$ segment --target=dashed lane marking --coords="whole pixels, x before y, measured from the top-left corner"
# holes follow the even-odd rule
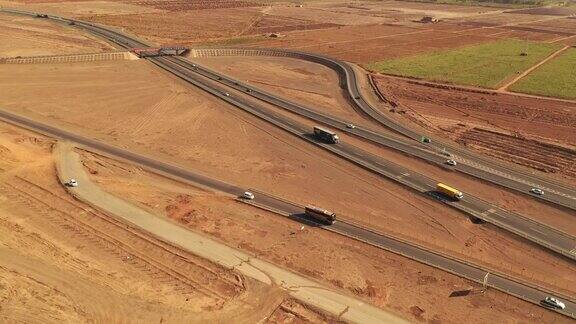
[[[409,173],[402,173],[402,174],[397,176],[397,178],[401,179],[402,178],[407,177],[411,174]]]

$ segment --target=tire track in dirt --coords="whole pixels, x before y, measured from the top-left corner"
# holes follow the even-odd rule
[[[128,227],[95,211],[85,209],[79,206],[74,202],[60,197],[47,190],[20,177],[14,177],[13,181],[0,185],[0,189],[13,201],[18,201],[24,204],[37,213],[60,227],[94,246],[114,255],[128,264],[142,272],[146,273],[152,280],[160,282],[172,288],[171,294],[190,296],[201,294],[209,298],[220,308],[227,302],[242,292],[243,286],[236,276],[228,275],[228,279],[223,282],[218,282],[218,278],[222,277],[223,270],[217,271],[209,269],[170,251],[172,247],[163,247],[154,241],[134,232]],[[190,274],[197,274],[207,272],[209,279],[200,281]],[[61,204],[55,208],[55,201]],[[106,229],[99,230],[100,225]],[[224,288],[219,291],[218,287]]]
[[[163,97],[157,102],[149,108],[132,120],[132,126],[130,129],[130,134],[135,136],[140,135],[151,125],[171,108],[176,106],[181,100],[178,99],[180,95],[178,92],[172,91],[169,94]]]

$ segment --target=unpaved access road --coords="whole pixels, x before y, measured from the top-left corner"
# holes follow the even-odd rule
[[[58,175],[62,182],[72,178],[78,180],[79,186],[74,188],[69,188],[72,195],[108,213],[124,220],[145,231],[150,233],[163,240],[183,248],[199,256],[219,264],[225,267],[234,269],[244,275],[268,284],[276,284],[286,291],[296,299],[335,315],[346,321],[360,323],[406,323],[401,318],[353,298],[334,291],[316,282],[275,266],[184,228],[150,213],[106,192],[91,182],[83,167],[80,157],[74,150],[74,145],[67,142],[59,142],[53,149],[58,171]]]

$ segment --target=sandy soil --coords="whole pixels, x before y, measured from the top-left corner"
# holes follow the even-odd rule
[[[195,11],[167,11],[163,13],[130,14],[126,15],[102,15],[86,16],[82,19],[95,22],[124,28],[129,31],[153,42],[161,44],[188,44],[193,42],[224,39],[240,36],[246,31],[250,30],[260,15],[260,8],[226,8]],[[226,20],[226,24],[221,23]]]
[[[559,41],[570,33],[569,21],[561,16],[507,13],[495,8],[444,5],[389,1],[357,1],[353,3],[342,1],[320,1],[309,2],[302,8],[286,3],[279,3],[269,6],[261,6],[248,1],[227,1],[216,4],[205,1],[184,2],[180,1],[163,2],[159,1],[96,1],[86,5],[81,2],[36,3],[31,5],[36,10],[57,11],[81,16],[85,19],[124,28],[154,42],[164,44],[208,44],[244,45],[291,48],[321,53],[358,63],[367,63],[384,59],[479,43],[501,38],[515,38],[548,41]],[[415,22],[425,15],[432,15],[443,20],[437,24],[423,24]],[[535,24],[555,24],[559,22],[567,26],[547,28]],[[280,38],[267,38],[268,33],[282,33]]]
[[[271,314],[259,311],[268,308],[267,304],[283,298],[280,290],[243,277],[120,225],[113,219],[72,199],[57,180],[51,153],[51,141],[2,123],[0,127],[0,236],[0,319],[4,322],[121,322],[130,323],[153,322],[201,322],[226,319],[233,320],[259,321]]]
[[[388,97],[399,104],[406,120],[419,123],[437,131],[445,136],[489,154],[526,166],[532,167],[544,172],[558,175],[568,180],[575,179],[573,164],[576,141],[573,135],[576,129],[576,103],[530,98],[506,94],[496,94],[466,91],[458,91],[451,87],[446,88],[430,86],[425,83],[383,76],[378,76],[378,87]]]
[[[280,57],[209,57],[207,58],[194,58],[198,63],[215,70],[267,91],[317,110],[360,125],[376,125],[364,118],[351,108],[345,93],[339,86],[339,78],[335,71],[321,65],[297,59]]]
[[[51,23],[43,19],[31,18],[23,16],[11,15],[0,13],[0,57],[30,56],[39,55],[71,54],[76,53],[94,53],[112,50],[111,46],[104,42],[73,29],[64,26]]]
[[[178,221],[192,228],[216,237],[230,245],[255,253],[259,257],[329,284],[335,288],[341,288],[383,308],[390,309],[414,321],[449,322],[459,323],[465,319],[470,322],[501,321],[568,321],[540,308],[490,290],[485,294],[479,294],[477,285],[401,257],[355,241],[317,229],[305,227],[279,216],[234,201],[228,198],[206,193],[182,193],[180,189],[171,189],[163,179],[127,165],[85,152],[86,165],[95,180],[109,192]],[[272,318],[297,317],[281,305]],[[449,297],[454,291],[463,292],[464,297]],[[288,301],[283,304],[292,309],[293,302]],[[316,312],[311,316],[301,311],[307,318],[314,319]],[[302,253],[302,246],[306,246],[306,253]]]
[[[388,233],[392,233],[434,248],[465,256],[521,277],[526,277],[562,289],[566,288],[564,280],[570,277],[570,266],[566,261],[550,256],[547,252],[489,227],[476,227],[459,213],[400,186],[378,177],[284,133],[265,123],[225,105],[205,94],[189,87],[153,68],[144,61],[86,63],[64,66],[29,65],[16,68],[9,66],[1,67],[0,84],[9,94],[0,99],[2,107],[99,139],[181,165],[241,186],[262,190],[302,204],[314,204],[333,210],[346,217]],[[558,277],[550,278],[547,270],[551,263],[558,270]],[[35,80],[34,84],[18,81],[19,74],[25,76],[26,80]],[[97,68],[100,78],[94,81],[93,72]],[[24,96],[31,92],[37,93],[38,97]],[[532,254],[534,258],[524,259],[526,253]],[[1,75],[10,75],[10,79],[3,79]],[[52,82],[42,82],[46,77]],[[505,244],[507,249],[498,249]]]
[[[6,7],[15,8],[19,8],[23,10],[47,13],[64,16],[81,18],[85,16],[100,15],[121,15],[130,14],[161,13],[165,11],[151,7],[141,6],[133,4],[127,3],[127,1],[86,1],[64,0],[48,1],[42,0],[38,1],[34,0],[23,0],[25,1],[14,2],[5,5]]]

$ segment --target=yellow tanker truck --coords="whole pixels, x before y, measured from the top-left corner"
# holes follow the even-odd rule
[[[459,200],[463,198],[463,193],[460,191],[456,189],[441,183],[437,183],[436,190],[441,193],[453,199]]]

